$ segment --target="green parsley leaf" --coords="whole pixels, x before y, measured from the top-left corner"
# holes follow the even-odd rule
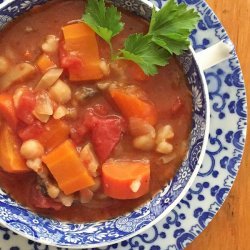
[[[106,8],[104,0],[88,0],[87,5],[85,11],[85,13],[82,18],[84,22],[88,25],[102,38],[108,43],[109,43],[111,47],[111,39],[115,36],[121,32],[125,24],[121,22],[121,13],[119,12],[115,6],[107,7]]]
[[[164,49],[160,47],[153,43],[152,42],[152,37],[148,35],[138,34],[134,34],[132,35],[131,35],[126,39],[124,49],[120,50],[121,52],[121,56],[118,56],[118,59],[125,59],[130,60],[138,64],[147,75],[153,75],[157,73],[157,66],[165,66],[168,62],[168,61],[170,54]]]
[[[152,15],[149,32],[152,36],[152,41],[161,47],[167,50],[171,54],[180,55],[184,50],[188,48],[189,42],[189,34],[195,27],[200,18],[197,12],[193,9],[188,9],[186,5],[182,4],[178,5],[174,0],[169,0],[162,9],[157,12],[154,7]]]

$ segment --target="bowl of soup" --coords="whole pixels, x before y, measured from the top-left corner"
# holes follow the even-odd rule
[[[93,29],[81,19],[87,4],[86,1],[64,0],[30,2],[12,1],[0,10],[0,115],[1,119],[0,138],[0,223],[27,238],[46,244],[62,247],[98,247],[124,240],[147,229],[170,212],[181,199],[193,182],[198,171],[203,157],[208,135],[209,119],[209,109],[207,88],[204,76],[197,63],[191,46],[178,56],[169,56],[167,64],[155,60],[154,65],[160,66],[157,73],[149,70],[156,70],[142,64],[142,59],[128,60],[129,53],[122,52],[125,58],[115,59],[111,55],[110,45],[96,34],[107,32],[101,29]],[[152,13],[152,4],[146,1],[109,1],[108,8],[114,5],[119,8],[122,23],[121,32],[112,38],[112,50],[120,51],[126,39],[133,34],[146,34],[149,28],[149,23]],[[137,39],[141,35],[137,35],[132,38]],[[166,52],[160,49],[161,54]]]

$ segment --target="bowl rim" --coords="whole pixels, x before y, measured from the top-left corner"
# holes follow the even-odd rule
[[[102,247],[120,242],[126,240],[135,236],[143,232],[154,225],[165,217],[168,213],[174,209],[174,208],[180,201],[185,195],[191,186],[195,179],[200,169],[205,153],[208,140],[210,124],[210,114],[209,95],[207,82],[203,71],[196,57],[196,53],[190,44],[189,49],[196,65],[197,72],[198,72],[201,79],[201,83],[204,95],[205,105],[206,105],[205,130],[202,146],[199,157],[198,156],[198,161],[192,174],[189,180],[181,192],[171,205],[166,208],[161,214],[152,221],[138,230],[132,233],[129,233],[125,236],[119,237],[118,239],[110,241],[83,245],[65,244],[55,244],[54,241],[45,240],[41,239],[41,240],[22,231],[17,230],[6,222],[0,217],[0,221],[2,225],[8,228],[14,232],[28,239],[47,245],[58,247],[64,247],[77,249],[86,248],[91,248]],[[160,9],[153,4],[153,3],[148,0],[138,0],[144,4],[151,9],[154,7],[158,10]],[[0,9],[4,9],[7,6],[16,0],[10,0],[6,1],[6,5],[2,6]],[[70,222],[72,224],[80,225],[85,223],[75,223]],[[33,3],[32,7],[39,4],[40,3]],[[42,216],[38,214],[39,217],[44,217]],[[142,207],[146,204],[139,206]],[[69,223],[69,222],[62,222],[63,223]],[[125,215],[121,215],[122,218]],[[94,224],[97,222],[91,222]],[[30,212],[37,214],[32,211]],[[150,200],[146,202],[147,204]],[[109,221],[108,219],[104,221]],[[24,11],[26,12],[30,10]]]

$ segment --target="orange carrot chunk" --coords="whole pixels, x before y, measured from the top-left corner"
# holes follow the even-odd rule
[[[42,54],[38,59],[36,64],[37,64],[38,67],[42,73],[44,73],[50,69],[53,68],[57,67],[57,66],[51,59],[48,55],[44,54]]]
[[[41,142],[41,144],[45,147],[46,151],[50,151],[52,150],[59,145],[69,138],[70,129],[68,125],[64,122],[60,120],[51,119],[44,127],[45,128],[43,132],[39,135],[37,139]]]
[[[146,94],[134,86],[130,86],[126,87],[111,88],[110,93],[114,101],[120,110],[123,115],[128,119],[132,117],[140,118],[146,121],[152,125],[155,125],[157,122],[157,112],[155,106],[152,102],[148,101],[146,96],[144,95]]]
[[[15,111],[15,109],[12,96],[6,93],[1,93],[0,96],[0,116],[4,117],[3,118],[8,124],[10,126],[14,129],[16,128],[18,122],[17,117]]]
[[[30,170],[26,165],[24,160],[23,159],[20,154],[20,145],[18,141],[18,139],[11,128],[6,124],[2,124],[1,128],[0,129],[0,165],[3,170],[10,173],[18,173],[29,172]]]
[[[117,199],[135,199],[144,195],[149,192],[150,172],[150,166],[149,162],[143,161],[110,161],[103,164],[102,169],[102,177],[104,193],[108,196]]]
[[[100,59],[97,41],[95,32],[87,25],[83,23],[76,23],[62,27],[65,42],[64,47],[64,55],[61,55],[61,62],[62,66],[68,69],[70,81],[96,80],[103,78],[103,73],[100,67]]]
[[[67,195],[71,194],[75,192],[94,185],[95,183],[94,181],[83,164],[73,144],[70,140],[67,140],[41,159],[47,166],[53,176],[57,182],[61,190]]]

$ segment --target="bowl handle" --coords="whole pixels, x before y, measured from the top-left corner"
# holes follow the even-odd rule
[[[195,53],[195,57],[198,63],[200,68],[203,70],[205,70],[214,66],[220,63],[229,58],[234,48],[232,44],[226,40],[219,42],[204,50]]]

